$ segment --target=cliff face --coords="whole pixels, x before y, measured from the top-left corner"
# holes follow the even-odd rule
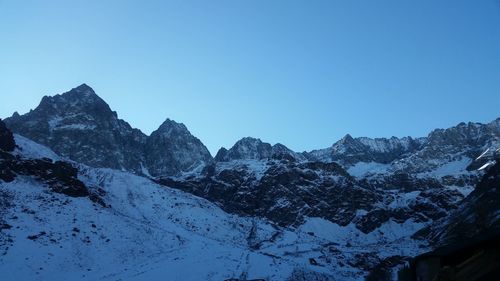
[[[437,246],[450,245],[463,242],[464,240],[485,232],[492,232],[500,229],[500,158],[497,158],[494,164],[487,168],[487,172],[481,179],[474,190],[460,203],[457,209],[448,216],[423,229],[416,233],[415,237],[418,238],[428,240],[432,245]]]
[[[173,130],[171,134],[160,134],[156,131],[150,138],[139,130],[133,128],[126,122],[118,118],[116,112],[112,111],[106,102],[96,95],[94,91],[84,84],[63,94],[50,97],[44,97],[37,108],[22,116],[15,114],[4,121],[15,132],[51,148],[57,153],[70,159],[96,167],[104,167],[135,172],[139,174],[164,175],[173,175],[189,168],[194,165],[207,162],[211,159],[209,152],[202,143],[191,135],[185,126],[179,125],[182,129]]]
[[[238,270],[238,276],[249,277],[248,268],[268,262],[262,276],[274,280],[336,279],[361,280],[367,272],[380,266],[391,267],[440,243],[449,243],[499,227],[500,182],[498,158],[500,143],[500,118],[488,124],[465,123],[446,129],[439,129],[422,138],[354,138],[348,135],[328,149],[297,153],[280,144],[272,145],[255,138],[245,137],[228,149],[222,148],[213,159],[200,140],[193,136],[184,125],[168,119],[148,137],[124,121],[88,86],[82,85],[64,94],[44,98],[37,108],[22,116],[16,114],[5,120],[15,134],[0,121],[0,248],[9,262],[0,261],[0,271],[21,256],[16,250],[28,247],[35,252],[50,244],[52,253],[62,246],[84,252],[99,262],[88,264],[99,274],[92,277],[113,276],[129,277],[126,267],[116,276],[98,267],[108,262],[100,258],[109,253],[114,261],[122,257],[123,237],[130,252],[149,261],[151,256],[169,257],[165,268],[179,261],[209,265],[206,271],[192,272],[194,280],[204,280],[213,275],[213,262],[199,259],[219,252],[222,262],[218,270],[222,281]],[[76,230],[70,238],[65,227],[69,219],[87,234],[80,239]],[[83,264],[81,257],[72,253],[65,255],[59,252],[71,264]],[[48,230],[29,234],[31,247],[23,239],[33,225]],[[90,219],[104,217],[106,222],[99,225]],[[31,279],[42,272],[25,270]],[[100,247],[87,248],[90,240],[95,241]],[[185,256],[186,245],[197,250]],[[30,138],[53,149],[57,153],[24,137]],[[85,218],[85,225],[77,225],[76,219]],[[17,223],[20,230],[5,231]],[[117,240],[116,244],[110,243],[107,236]],[[132,274],[142,274],[142,267]],[[227,252],[237,253],[227,258]],[[200,255],[200,248],[208,251]],[[30,209],[35,204],[37,213]]]

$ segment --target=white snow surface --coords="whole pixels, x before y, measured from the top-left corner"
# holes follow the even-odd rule
[[[460,159],[445,163],[440,166],[429,174],[427,175],[433,176],[438,178],[443,176],[450,175],[457,175],[461,174],[468,173],[466,169],[469,164],[471,163],[471,159],[466,157],[465,157],[460,158]]]
[[[146,179],[117,171],[88,169],[81,178],[88,184],[96,184],[108,192],[105,199],[112,207],[106,208],[93,204],[88,198],[73,198],[49,192],[46,187],[28,178],[19,178],[14,182],[2,185],[2,189],[15,197],[16,206],[7,216],[8,223],[16,227],[7,231],[14,241],[7,254],[0,258],[0,271],[3,280],[222,280],[243,274],[251,278],[269,277],[273,280],[283,280],[302,260],[298,258],[279,264],[271,258],[248,248],[246,238],[254,223],[263,236],[271,235],[275,228],[261,221],[240,218],[227,214],[209,202],[182,192],[155,185]],[[36,235],[42,232],[47,233],[34,240],[26,239],[31,235]]]
[[[3,280],[222,280],[230,278],[267,278],[271,280],[284,280],[296,269],[326,273],[337,276],[341,280],[363,280],[366,273],[356,268],[327,263],[323,258],[326,245],[335,245],[341,252],[337,258],[345,262],[355,254],[375,251],[385,256],[418,251],[415,242],[405,238],[421,225],[410,222],[400,225],[389,221],[378,230],[367,235],[358,230],[352,225],[341,227],[323,219],[311,218],[302,226],[297,229],[285,229],[274,226],[265,220],[254,218],[245,218],[225,213],[211,202],[184,192],[157,185],[148,179],[110,169],[97,169],[80,166],[80,179],[93,190],[100,188],[108,193],[102,199],[112,207],[106,208],[91,202],[88,198],[74,198],[52,192],[43,184],[28,177],[18,177],[14,182],[1,184],[1,190],[13,196],[15,205],[2,216],[13,227],[3,232],[14,240],[6,255],[0,257],[0,272]],[[251,249],[248,236],[255,229],[255,240],[262,245],[258,249]],[[308,263],[309,258],[314,258],[323,266],[313,266]],[[46,233],[33,240],[26,238],[31,235],[38,235],[42,232]],[[402,242],[409,246],[399,249]]]
[[[363,144],[369,147],[371,151],[380,152],[388,152],[394,149],[399,146],[403,147],[404,149],[408,149],[410,142],[410,138],[408,137],[404,137],[400,139],[395,137],[393,137],[389,139],[375,138],[375,139],[365,137],[361,137],[357,139]]]
[[[366,272],[346,264],[358,254],[376,253],[382,257],[397,255],[412,255],[423,251],[416,242],[408,237],[423,225],[410,220],[401,225],[390,220],[369,234],[362,233],[352,224],[343,227],[320,218],[308,218],[305,224],[297,228],[280,228],[264,219],[237,216],[226,213],[213,203],[185,192],[158,185],[148,179],[125,172],[108,169],[98,169],[76,164],[80,172],[79,177],[94,194],[103,189],[106,194],[102,196],[107,208],[93,202],[86,197],[75,198],[53,192],[44,184],[29,177],[18,176],[12,183],[0,183],[0,192],[10,198],[12,206],[0,210],[0,219],[13,227],[0,231],[0,243],[4,237],[13,241],[0,246],[0,253],[6,250],[5,255],[0,255],[0,274],[2,280],[179,280],[187,281],[210,280],[218,281],[230,278],[250,279],[285,280],[296,270],[334,275],[330,280],[364,280]],[[61,159],[54,152],[23,137],[16,135],[16,141],[21,149],[15,152],[26,158],[42,158]],[[256,176],[262,176],[267,166],[258,161],[244,161],[237,164],[249,166]],[[321,266],[309,264],[309,258],[314,258]],[[334,254],[326,254],[332,247],[339,251]]]
[[[13,153],[22,157],[32,159],[48,158],[54,160],[59,160],[63,159],[50,149],[44,146],[30,140],[20,135],[14,134],[15,141],[18,148]]]
[[[385,164],[374,162],[358,162],[352,166],[347,169],[348,173],[355,177],[362,178],[372,174],[379,174],[387,172],[390,168],[390,164]]]
[[[62,129],[71,130],[92,130],[96,128],[96,126],[95,125],[77,124],[67,124],[69,125],[64,125],[54,128],[54,130],[64,130]]]
[[[479,171],[482,170],[486,169],[486,168],[495,164],[496,162],[494,160],[490,160],[492,161],[489,161],[483,165],[478,169]]]
[[[226,162],[218,162],[216,168],[217,174],[224,170],[228,169],[229,170],[235,170],[242,169],[250,172],[254,177],[255,175],[256,180],[260,180],[262,178],[269,167],[269,165],[264,161],[253,159],[244,159],[240,160],[234,160]]]
[[[6,254],[0,258],[0,272],[4,280],[222,280],[233,277],[264,278],[271,280],[285,280],[294,268],[309,268],[308,256],[320,256],[319,241],[301,238],[305,234],[275,228],[269,223],[260,219],[242,218],[228,214],[206,200],[172,189],[159,186],[144,178],[113,170],[86,168],[80,178],[89,186],[99,187],[108,192],[104,199],[112,207],[106,208],[94,204],[87,198],[74,198],[50,192],[46,186],[27,177],[19,177],[13,182],[0,185],[1,189],[14,197],[15,206],[3,215],[6,221],[14,227],[4,232],[14,239]],[[251,250],[246,239],[254,226],[259,240],[266,240],[278,232],[280,239],[273,243],[263,241],[260,250]],[[38,235],[45,232],[35,240],[26,239],[31,235]],[[309,269],[315,271],[330,271],[321,267]],[[295,252],[295,244],[301,245],[301,251]],[[358,269],[356,277],[362,276]],[[283,257],[276,259],[272,255]]]

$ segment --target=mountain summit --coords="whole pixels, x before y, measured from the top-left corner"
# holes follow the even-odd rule
[[[301,160],[305,157],[299,154],[294,152],[282,144],[277,144],[273,145],[263,142],[259,139],[250,137],[245,137],[235,143],[233,147],[228,150],[224,148],[221,148],[216,155],[215,160],[221,162],[225,162],[235,160],[254,160],[277,159]]]
[[[207,273],[196,270],[191,280],[214,279],[214,260],[220,260],[217,281],[236,275],[245,279],[262,277],[271,280],[363,280],[367,272],[378,273],[382,268],[396,266],[439,241],[451,241],[470,237],[499,225],[498,206],[499,192],[494,187],[498,185],[499,176],[500,118],[488,124],[462,123],[450,128],[434,130],[424,138],[371,138],[346,136],[328,148],[299,154],[280,144],[273,145],[251,137],[242,138],[229,149],[221,148],[214,160],[200,140],[193,136],[184,124],[167,119],[149,137],[124,121],[88,86],[84,84],[63,94],[44,98],[37,108],[24,115],[15,114],[0,125],[0,252],[5,257],[0,266],[6,273],[17,261],[30,275],[21,279],[32,280],[32,276],[53,276],[54,269],[45,269],[52,264],[67,266],[77,264],[92,280],[107,276],[116,280],[118,275],[106,271],[101,266],[111,260],[124,267],[123,274],[141,274],[146,273],[142,261],[156,257],[165,261],[165,272],[178,265],[206,264]],[[296,274],[290,271],[297,265],[334,275],[305,275],[300,271]],[[268,264],[262,275],[247,275],[247,268],[256,268]],[[122,261],[124,250],[134,255],[130,266]],[[23,252],[47,258],[28,261]],[[82,256],[60,249],[75,249],[86,254]],[[117,169],[153,177],[146,179]],[[21,136],[49,146],[52,150]],[[160,268],[155,259],[153,268]],[[113,168],[96,169],[88,166]],[[47,250],[56,254],[47,256]],[[61,258],[56,264],[52,258]]]
[[[212,158],[208,150],[199,139],[192,135],[184,124],[167,119],[157,130],[153,132],[147,140],[145,148],[145,153],[146,165],[149,171],[156,175],[163,175],[174,174],[180,171],[184,171],[189,170],[197,166],[208,163]]]
[[[163,175],[173,175],[183,171],[193,165],[209,161],[211,157],[206,148],[199,140],[192,136],[184,125],[168,120],[156,131],[149,137],[137,129],[133,128],[125,121],[118,118],[117,113],[85,83],[63,94],[44,97],[37,108],[24,115],[15,114],[9,118],[5,119],[5,123],[15,132],[51,148],[57,153],[75,161],[96,167],[103,167],[131,171],[136,173],[156,176]],[[163,167],[165,163],[169,163],[169,169]],[[173,146],[177,153],[170,153]],[[161,138],[157,133],[162,131]],[[146,157],[152,153],[154,156]]]

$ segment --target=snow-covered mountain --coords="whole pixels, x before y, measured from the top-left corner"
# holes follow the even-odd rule
[[[364,162],[368,163],[373,162],[387,164],[395,160],[400,159],[403,155],[414,152],[420,149],[425,142],[425,138],[414,139],[410,137],[400,138],[393,137],[389,139],[383,138],[378,138],[372,139],[364,137],[354,138],[348,134],[328,148],[304,153],[308,159],[324,162],[340,162],[344,165],[349,166],[360,162]]]
[[[459,208],[446,217],[424,228],[416,233],[415,237],[429,241],[433,244],[439,246],[454,244],[481,234],[485,232],[494,232],[500,230],[500,154],[495,155],[490,159],[491,166],[486,168],[487,171],[475,188],[468,197],[461,202]]]
[[[352,224],[341,226],[319,218],[308,218],[298,227],[281,227],[268,220],[256,217],[242,217],[227,213],[209,201],[181,191],[155,183],[149,179],[126,172],[102,168],[92,168],[57,155],[49,149],[18,135],[13,136],[2,126],[1,136],[15,139],[16,148],[0,150],[0,270],[3,280],[221,280],[233,278],[244,280],[256,279],[271,280],[363,280],[370,268],[383,260],[416,253],[421,243],[407,235],[418,229],[415,225],[401,225],[389,222],[380,227],[381,232],[363,233]],[[399,248],[402,243],[408,246],[403,249]]]
[[[352,224],[365,234],[375,231],[383,224],[387,222],[422,224],[431,222],[444,217],[472,190],[480,172],[466,170],[466,164],[441,175],[445,178],[457,175],[468,178],[466,182],[461,182],[439,178],[434,173],[424,174],[415,174],[398,172],[381,174],[376,177],[355,176],[336,162],[298,161],[292,158],[275,159],[271,158],[261,159],[251,157],[227,161],[215,161],[202,170],[186,174],[181,177],[166,177],[158,179],[159,183],[189,192],[217,203],[226,211],[242,215],[264,217],[281,226],[294,226],[302,224],[307,217],[320,217],[342,226]]]
[[[182,171],[188,171],[199,166],[210,162],[212,158],[208,150],[198,138],[192,136],[184,124],[167,119],[161,126],[148,137],[144,149],[145,166],[147,167],[147,173],[154,176],[163,175],[173,175]]]
[[[230,278],[276,280],[363,280],[371,271],[395,266],[437,244],[436,239],[452,241],[454,233],[473,234],[472,225],[483,224],[485,229],[498,224],[497,194],[488,189],[497,184],[489,175],[495,169],[500,146],[500,118],[487,124],[461,123],[451,128],[434,130],[426,138],[354,138],[348,135],[328,148],[298,154],[281,144],[273,145],[251,137],[243,138],[229,149],[221,148],[214,159],[200,140],[190,134],[186,126],[168,119],[148,137],[124,121],[88,86],[82,85],[64,94],[44,98],[37,108],[22,116],[15,114],[6,120],[7,128],[0,120],[0,248],[5,254],[0,260],[0,273],[13,266],[26,273],[21,279],[67,279],[77,273],[77,279],[96,280],[155,280],[164,275],[169,280],[222,280]],[[22,260],[28,253],[37,253],[35,261]],[[462,223],[461,217],[477,218]],[[55,269],[68,266],[66,272]],[[174,267],[185,269],[177,274]]]
[[[474,159],[490,147],[500,147],[499,119],[488,124],[462,123],[450,129],[432,131],[428,137],[415,139],[409,138],[374,139],[345,137],[330,148],[301,154],[292,151],[280,144],[272,145],[253,138],[243,138],[228,150],[222,148],[212,162],[203,169],[174,178],[161,178],[158,182],[192,193],[218,203],[227,211],[243,215],[265,217],[283,226],[301,224],[306,216],[320,217],[343,226],[353,222],[364,233],[374,231],[386,221],[428,223],[447,216],[472,190],[481,177],[482,172],[469,168],[484,160]]]
[[[389,139],[381,138],[372,139],[363,137],[359,138],[352,138],[349,134],[329,148],[303,153],[310,161],[337,162],[350,171],[354,176],[367,177],[378,174],[397,173],[409,173],[425,175],[430,172],[435,172],[434,176],[439,177],[445,175],[453,170],[461,171],[485,150],[495,147],[500,147],[500,118],[487,124],[475,123],[461,123],[456,126],[446,129],[437,129],[431,132],[428,136],[414,139],[410,137],[399,138],[393,137]]]
[[[215,157],[215,161],[220,162],[228,162],[236,160],[257,160],[276,159],[301,160],[305,160],[305,157],[298,153],[294,152],[282,144],[277,144],[273,145],[263,142],[259,139],[249,137],[245,137],[237,142],[233,147],[228,150],[224,148],[220,149]]]
[[[212,157],[206,148],[198,139],[191,135],[185,126],[170,120],[165,121],[158,130],[148,137],[139,130],[133,128],[126,122],[117,117],[117,113],[111,110],[107,103],[98,96],[89,86],[83,84],[65,93],[51,97],[45,96],[37,108],[24,115],[15,114],[11,117],[4,120],[8,127],[17,133],[49,147],[57,153],[78,162],[97,167],[104,167],[135,172],[139,174],[164,175],[172,175],[186,170],[194,166],[210,161]]]

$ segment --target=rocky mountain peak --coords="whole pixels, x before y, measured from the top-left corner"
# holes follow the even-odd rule
[[[354,138],[348,134],[335,143],[329,148],[312,151],[304,154],[308,159],[326,162],[330,162],[335,161],[347,166],[360,162],[374,162],[387,164],[404,154],[413,152],[421,148],[425,142],[425,138],[414,139],[410,137],[396,138],[398,137],[384,138],[374,138],[362,137]]]
[[[353,138],[350,134],[346,134],[344,137],[332,145],[332,148],[334,152],[339,153],[344,153],[348,151],[349,150],[356,150],[361,149],[362,144],[357,140]]]
[[[258,160],[271,159],[295,161],[304,159],[303,156],[291,150],[282,144],[278,144],[272,145],[257,138],[249,137],[245,137],[235,143],[233,147],[230,149],[221,148],[216,155],[215,160],[220,162],[224,162],[236,160]]]
[[[81,93],[88,94],[95,94],[94,90],[89,86],[86,84],[84,83],[78,86],[73,89],[74,90]]]
[[[190,135],[190,133],[186,126],[182,123],[175,122],[175,121],[168,118],[167,118],[154,133],[155,134],[160,134],[166,137],[170,137],[176,135],[176,136],[181,135]]]
[[[228,151],[225,147],[221,147],[218,151],[214,158],[215,161],[221,162],[226,161],[224,160],[226,156]]]
[[[154,176],[169,175],[174,175],[207,163],[213,159],[208,150],[199,139],[192,135],[184,124],[176,122],[170,119],[166,119],[157,130],[153,132],[147,140],[145,147],[145,155],[146,165],[149,173]]]
[[[452,146],[457,149],[460,149],[465,146],[477,146],[492,141],[496,143],[500,143],[500,123],[497,119],[485,125],[471,122],[467,123],[463,122],[453,127],[445,129],[437,129],[431,132],[428,137],[429,145],[434,146]],[[489,145],[493,146],[496,144],[492,143]],[[494,135],[494,139],[490,137]]]
[[[65,93],[53,96],[44,96],[41,101],[40,106],[54,105],[63,105],[71,107],[80,106],[86,106],[96,104],[107,104],[96,94],[92,88],[85,84],[81,85]]]
[[[15,132],[39,143],[49,147],[62,156],[95,167],[106,167],[123,170],[140,171],[140,161],[142,157],[142,146],[145,142],[146,136],[138,130],[133,128],[126,122],[117,118],[117,114],[111,110],[108,104],[95,93],[93,89],[85,83],[64,93],[52,96],[44,96],[38,107],[23,115],[14,115],[6,120],[7,125]]]
[[[215,160],[222,161],[241,160],[245,159],[246,160],[253,159],[257,160],[261,159],[270,158],[272,154],[272,146],[268,143],[263,143],[260,139],[249,137],[244,137],[235,143],[233,147],[226,151],[220,149]]]
[[[487,125],[493,130],[499,131],[500,133],[500,118],[498,118],[494,120]]]
[[[233,148],[238,149],[246,149],[251,150],[256,149],[261,146],[265,146],[269,145],[270,147],[270,144],[262,142],[259,138],[247,137],[245,137],[238,141],[237,141],[233,147]]]
[[[127,122],[118,118],[116,112],[112,111],[108,104],[95,93],[93,89],[85,83],[64,93],[53,96],[45,96],[38,107],[24,115],[15,114],[6,120],[7,125],[15,132],[26,137],[49,147],[62,156],[95,167],[104,167],[135,172],[141,174],[162,175],[171,175],[185,170],[196,164],[211,160],[211,156],[206,148],[198,139],[191,135],[186,126],[168,119],[149,137],[137,129],[132,128]],[[156,155],[145,155],[152,152]]]
[[[349,143],[353,143],[355,141],[353,137],[349,134],[347,134],[338,142],[341,143],[347,144]]]

